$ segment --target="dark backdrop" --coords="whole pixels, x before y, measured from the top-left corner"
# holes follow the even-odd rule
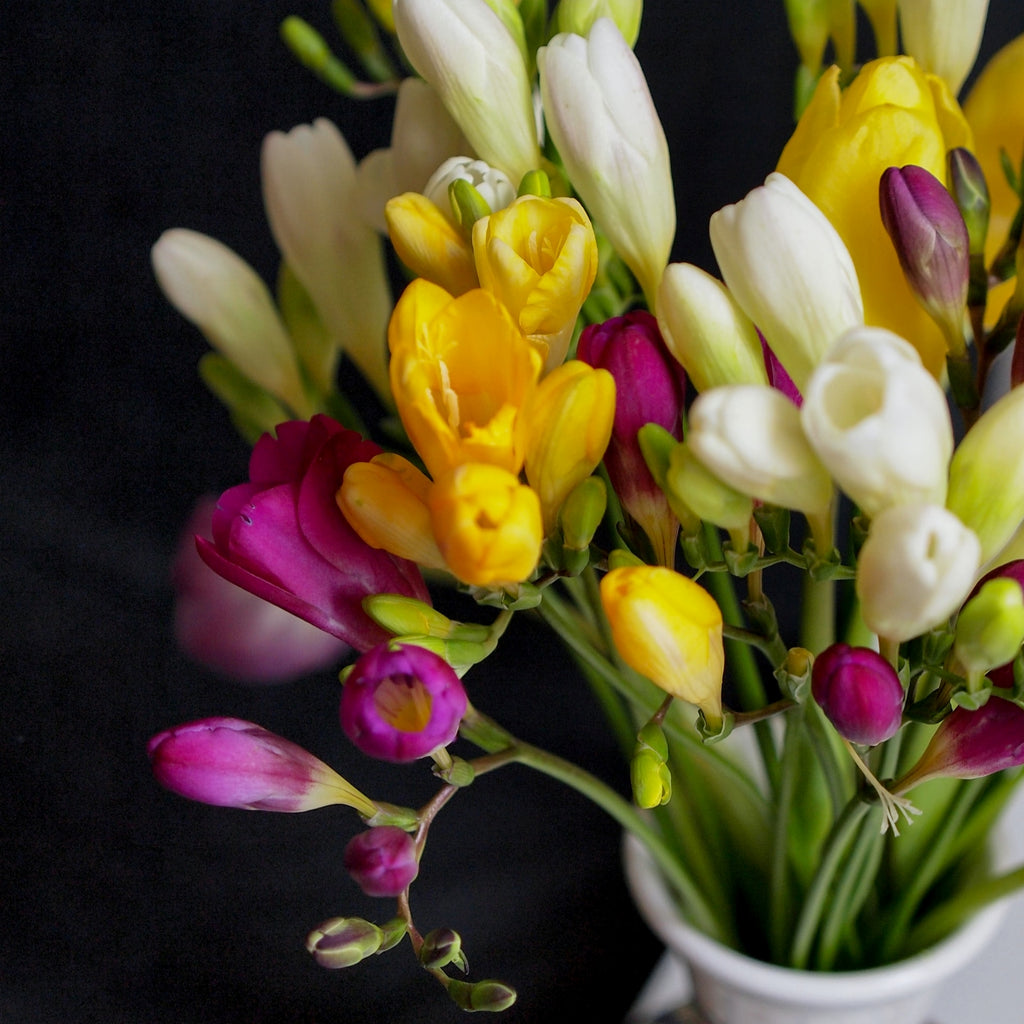
[[[0,200],[0,767],[0,1019],[11,1022],[288,1024],[450,1021],[459,1016],[402,949],[339,974],[316,968],[301,946],[308,928],[336,913],[381,914],[346,878],[338,860],[353,820],[335,809],[295,816],[254,814],[195,806],[161,791],[148,775],[144,741],[166,725],[213,713],[248,717],[307,746],[370,792],[416,803],[424,796],[422,773],[369,764],[347,746],[335,724],[337,683],[330,672],[280,688],[255,691],[225,683],[185,660],[172,645],[168,566],[176,536],[196,496],[242,480],[248,452],[194,376],[205,342],[162,300],[149,271],[148,249],[164,228],[185,225],[221,238],[271,279],[277,258],[261,212],[257,157],[262,134],[325,115],[337,121],[359,155],[387,140],[386,103],[362,106],[337,98],[294,64],[276,37],[283,16],[298,12],[330,34],[327,4],[308,0],[46,3],[6,5],[2,20]],[[634,914],[621,881],[617,828],[583,801],[522,769],[479,780],[437,823],[415,894],[418,921],[462,930],[475,977],[501,976],[521,991],[509,1022],[552,1021],[599,1000],[602,1020],[618,1021],[658,955],[658,946]],[[779,3],[650,1],[638,48],[671,140],[679,216],[678,254],[710,268],[707,216],[764,179],[787,136],[792,53]],[[525,736],[575,758],[622,786],[625,772],[584,687],[550,639],[518,623],[504,653],[470,677],[475,701]],[[987,46],[1024,29],[1018,3],[995,0]]]

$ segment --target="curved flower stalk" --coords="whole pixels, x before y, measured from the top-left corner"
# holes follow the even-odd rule
[[[572,34],[558,34],[538,52],[541,94],[547,125],[570,179],[597,223],[640,283],[650,309],[655,310],[659,283],[668,259],[675,232],[676,217],[667,142],[639,63],[612,19],[597,19],[586,38]]]

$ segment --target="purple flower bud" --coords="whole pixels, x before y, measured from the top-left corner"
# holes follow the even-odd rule
[[[964,219],[952,197],[940,181],[924,168],[913,164],[900,168],[890,167],[882,175],[879,186],[879,197],[883,223],[893,242],[902,268],[909,284],[922,305],[946,332],[962,338],[962,319],[967,298],[970,242]]]
[[[880,655],[871,649],[835,643],[815,659],[812,672],[812,695],[840,736],[854,743],[873,746],[891,738],[900,728],[904,695],[902,685],[892,666]]]
[[[647,312],[638,310],[583,329],[576,354],[582,361],[611,373],[616,382],[616,406],[611,440],[605,454],[604,462],[615,491],[626,510],[646,533],[661,564],[671,565],[678,524],[644,460],[637,437],[638,430],[648,423],[655,423],[666,429],[679,441],[682,437],[681,417],[684,405],[686,381],[685,372],[669,351],[660,333],[656,318]]]
[[[377,811],[376,805],[308,751],[250,722],[231,718],[215,717],[189,723],[162,732],[150,739],[147,749],[156,781],[177,794],[208,804],[254,810],[297,812],[334,804],[349,805],[368,817]]]
[[[769,385],[789,397],[798,408],[802,406],[802,395],[780,361],[762,335],[758,332],[762,347],[762,351]]]
[[[940,723],[917,764],[893,788],[894,792],[904,792],[921,783],[937,777],[968,779],[981,777],[1024,764],[1024,709],[1009,701],[993,696],[977,711],[958,706]]]
[[[361,751],[371,756],[394,762],[407,762],[426,756],[454,739],[467,706],[467,696],[459,678],[447,662],[431,651],[412,645],[393,647],[384,643],[358,658],[345,679],[340,706],[340,718],[343,731]]]
[[[418,863],[415,842],[407,832],[396,826],[378,826],[355,835],[346,846],[343,857],[344,867],[367,895],[378,897],[398,897],[418,875]]]

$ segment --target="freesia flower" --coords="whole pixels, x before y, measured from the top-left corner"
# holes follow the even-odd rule
[[[503,172],[478,159],[461,156],[454,156],[441,163],[428,180],[422,192],[454,222],[449,195],[449,187],[458,180],[470,183],[492,212],[505,209],[516,199],[516,187]]]
[[[971,589],[981,560],[980,544],[975,534],[950,512],[935,504],[911,503],[889,506],[872,521],[870,532],[859,553],[856,584],[863,620],[870,630],[889,640],[901,642],[915,637],[944,622],[961,604]]]
[[[219,241],[190,229],[175,228],[164,232],[153,247],[151,255],[154,272],[164,294],[179,312],[199,328],[212,346],[220,352],[250,380],[285,403],[297,414],[311,413],[292,343],[265,284],[248,263]]]
[[[825,215],[791,180],[775,172],[739,202],[719,209],[710,219],[711,243],[726,286],[745,313],[759,329],[801,392],[811,372],[840,333],[865,322],[857,274],[847,248]]]
[[[510,312],[525,336],[538,347],[544,358],[547,372],[564,362],[580,309],[596,277],[598,259],[595,235],[587,214],[575,199],[524,195],[503,209],[477,220],[473,227],[473,251],[480,284],[498,298]]]
[[[353,808],[366,818],[379,810],[373,802],[308,751],[250,722],[232,718],[216,717],[189,723],[161,732],[149,741],[147,749],[154,774],[160,784],[178,794],[207,804],[254,810],[299,812],[339,803]]]
[[[513,36],[485,0],[394,0],[393,11],[399,43],[417,72],[435,89],[479,158],[503,170],[517,184],[526,173],[541,166],[529,79],[523,54]]]
[[[856,267],[866,324],[884,327],[913,342],[929,371],[938,378],[945,366],[946,342],[940,330],[912,296],[878,214],[878,183],[886,167],[916,164],[946,182],[946,151],[957,146],[971,146],[971,132],[947,86],[938,77],[925,73],[910,57],[885,57],[865,64],[847,90],[840,91],[838,67],[826,70],[779,160],[777,170],[792,180],[834,225]],[[765,332],[774,349],[776,341]]]
[[[754,325],[724,285],[711,275],[690,263],[672,263],[666,269],[659,288],[658,320],[662,335],[669,350],[683,366],[698,392],[706,391],[712,387],[730,384],[768,384],[761,340]]]
[[[657,423],[679,440],[682,436],[682,415],[685,391],[685,372],[669,352],[659,332],[656,318],[644,311],[636,311],[585,328],[578,342],[577,355],[580,360],[608,371],[616,382],[616,400],[612,437],[605,455],[605,464],[614,489],[625,509],[639,525],[650,541],[657,561],[664,566],[673,564],[678,522],[645,462],[637,438],[637,431],[647,423]]]
[[[945,502],[948,467],[953,448],[953,431],[945,393],[923,366],[915,349],[909,343],[882,328],[855,328],[843,335],[809,379],[799,417],[809,442],[836,482],[869,517],[890,505],[903,502]]]
[[[851,742],[871,746],[884,742],[896,734],[901,725],[904,696],[903,686],[891,665],[879,654],[871,649],[835,643],[817,656],[812,669],[812,693],[815,700],[840,735]]]
[[[270,132],[264,139],[261,165],[264,201],[273,235],[284,258],[309,295],[320,318],[339,349],[324,353],[320,364],[308,367],[320,392],[329,393],[335,385],[337,350],[345,352],[381,397],[388,399],[385,336],[391,301],[381,242],[375,230],[352,212],[357,204],[356,164],[347,143],[332,122],[322,118],[309,125],[300,125],[288,133]]]
[[[675,232],[675,208],[667,142],[639,62],[614,22],[603,17],[595,22],[586,39],[574,34],[558,34],[538,52],[541,92],[548,128],[572,182],[593,217],[639,281],[650,306],[654,310],[659,282],[667,262]]]
[[[467,705],[467,698],[460,680],[449,664],[432,652],[417,646],[382,644],[363,654],[345,677],[340,706],[340,720],[343,731],[360,750],[370,756],[394,762],[409,762],[426,756],[454,740]]]
[[[953,96],[957,95],[975,60],[980,46],[988,9],[988,0],[899,0],[899,21],[904,50],[926,71],[934,74],[943,80]]]
[[[690,579],[665,567],[639,565],[612,569],[601,580],[600,591],[603,608],[610,624],[616,649],[628,665],[667,692],[700,708],[710,728],[715,728],[722,720],[721,688],[724,665],[722,612],[710,594]]]
[[[172,580],[175,594],[174,631],[179,646],[190,658],[234,680],[251,683],[280,683],[340,662],[349,649],[346,643],[288,612],[244,590],[212,571],[200,558],[194,541],[197,534],[208,538],[216,501],[211,495],[198,502],[181,537],[172,568]]]
[[[212,542],[196,537],[198,551],[208,566],[231,582],[365,651],[387,637],[362,610],[361,600],[371,593],[399,593],[425,600],[429,598],[417,566],[365,545],[346,520],[334,499],[346,469],[352,462],[365,461],[379,453],[379,448],[324,415],[316,415],[311,421],[280,424],[275,438],[265,434],[254,447],[249,465],[250,481],[222,493],[212,523]]]
[[[544,534],[540,502],[535,492],[507,470],[499,466],[477,463],[465,463],[439,477],[429,492],[428,500],[434,537],[450,571],[466,584],[488,587],[521,582],[530,576],[538,562]]]
[[[523,335],[504,306],[487,291],[476,289],[456,298],[437,286],[420,278],[409,285],[397,303],[389,327],[392,390],[401,420],[411,441],[435,480],[456,465],[466,462],[492,463],[516,474],[523,465],[527,428],[522,413],[540,374],[542,357]]]
[[[398,897],[417,876],[419,868],[414,839],[406,831],[396,826],[383,825],[358,833],[347,843],[343,856],[343,862],[345,869],[367,895],[378,897]]]

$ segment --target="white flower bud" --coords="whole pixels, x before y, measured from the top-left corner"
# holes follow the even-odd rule
[[[899,0],[900,27],[905,52],[914,58],[925,70],[935,74],[944,80],[953,96],[957,95],[975,60],[979,49],[986,20],[989,0]]]
[[[462,156],[453,156],[443,162],[434,172],[422,190],[423,194],[435,204],[454,225],[455,222],[448,190],[453,181],[464,180],[474,187],[493,212],[504,209],[516,198],[516,188],[505,174],[481,160]]]

